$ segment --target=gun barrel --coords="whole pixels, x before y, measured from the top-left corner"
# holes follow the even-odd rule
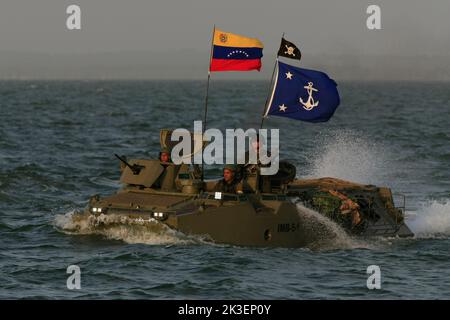
[[[139,172],[143,167],[144,166],[137,165],[135,164],[131,165],[124,159],[116,154],[114,154],[116,157],[128,167],[131,169],[134,174],[138,174]]]

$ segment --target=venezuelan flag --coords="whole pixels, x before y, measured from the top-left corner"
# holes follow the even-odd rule
[[[254,38],[250,38],[231,33],[220,31],[222,30],[214,29],[213,46],[213,53],[210,67],[210,71],[245,71],[256,70],[260,71],[263,46],[262,42]]]

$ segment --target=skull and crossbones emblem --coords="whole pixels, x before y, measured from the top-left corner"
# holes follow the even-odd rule
[[[294,52],[295,48],[294,50],[294,47],[286,45],[285,46],[287,50],[286,52],[285,50],[285,54],[291,55],[295,57],[296,56]]]

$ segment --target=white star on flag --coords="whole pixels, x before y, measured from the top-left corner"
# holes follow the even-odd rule
[[[279,106],[279,111],[281,111],[285,112],[287,108],[284,104],[283,104]]]
[[[292,72],[291,74],[289,70],[288,73],[284,73],[286,74],[286,79],[288,79],[292,80],[293,73],[292,75]]]

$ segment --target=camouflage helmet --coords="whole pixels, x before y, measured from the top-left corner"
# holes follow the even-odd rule
[[[161,148],[159,153],[161,156],[162,153],[166,153],[170,154],[170,152],[169,148],[165,147]]]
[[[223,169],[224,170],[226,169],[232,171],[232,172],[236,172],[237,168],[237,166],[233,164],[226,164]]]

